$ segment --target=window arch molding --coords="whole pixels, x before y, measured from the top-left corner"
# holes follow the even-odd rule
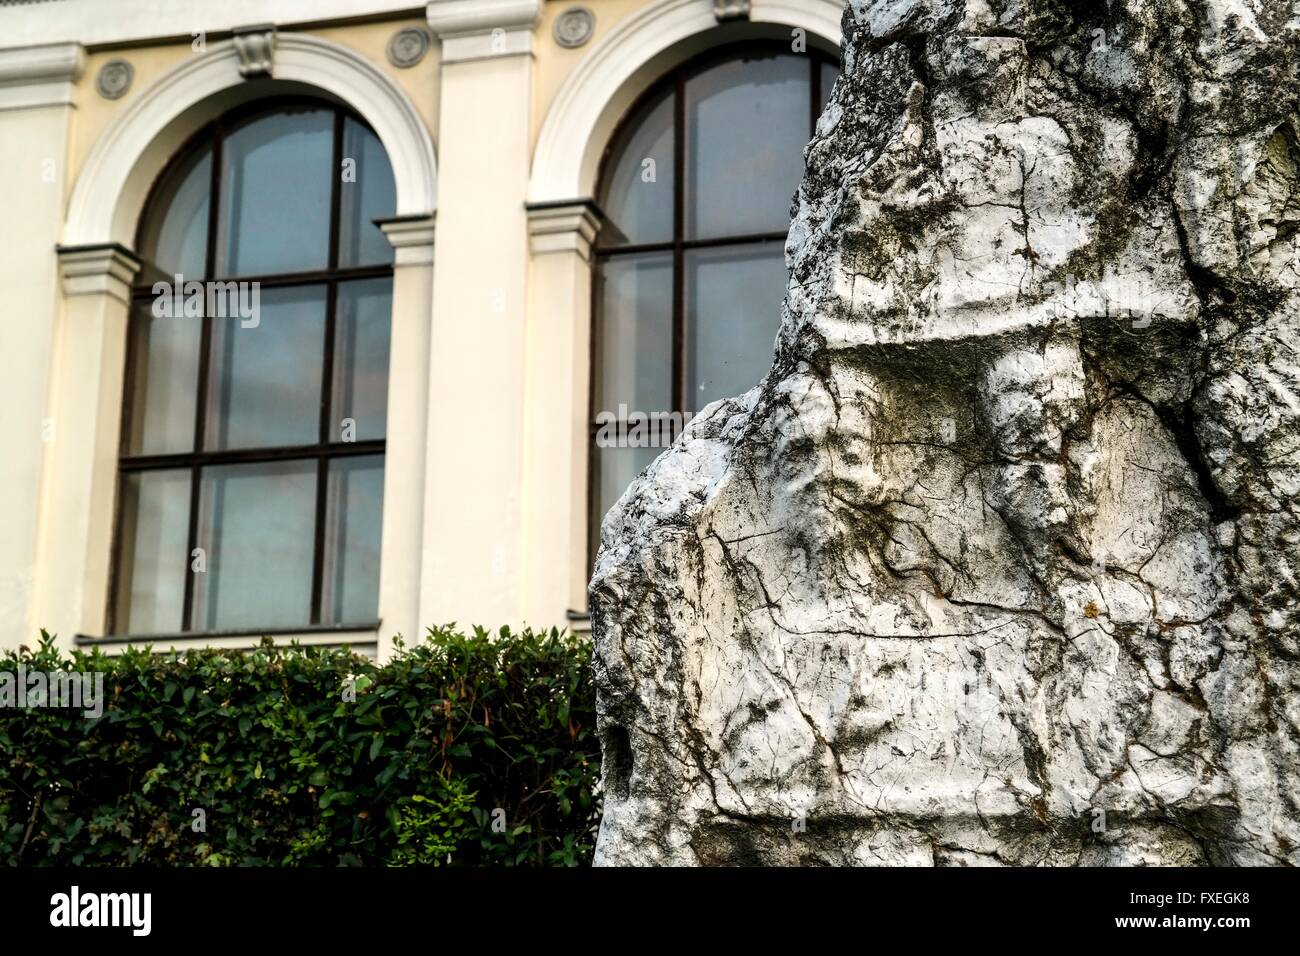
[[[151,186],[168,162],[200,127],[240,104],[298,85],[305,93],[314,88],[338,99],[356,111],[375,131],[388,154],[396,182],[398,217],[433,213],[436,201],[436,160],[429,130],[408,96],[382,70],[358,54],[338,44],[301,34],[277,35],[272,81],[247,81],[239,74],[239,57],[232,40],[214,44],[207,52],[190,57],[157,78],[104,130],[88,157],[72,192],[62,245],[73,247],[109,243],[130,247]]]
[[[539,135],[529,186],[529,204],[557,203],[594,196],[602,156],[622,118],[663,75],[723,42],[789,38],[791,29],[805,29],[809,43],[833,52],[840,46],[843,5],[839,0],[753,0],[749,20],[717,24],[713,0],[659,0],[623,20],[594,45],[558,91]]]

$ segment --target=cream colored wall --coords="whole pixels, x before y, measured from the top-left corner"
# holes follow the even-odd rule
[[[59,236],[64,195],[69,181],[68,136],[71,105],[50,106],[0,112],[0,217],[0,287],[5,305],[0,318],[0,421],[4,422],[6,449],[0,457],[0,647],[33,641],[40,624],[33,616],[35,596],[40,577],[37,571],[38,518],[42,476],[56,441],[67,441],[47,406],[56,336],[54,317],[59,303],[57,268],[53,250]]]
[[[526,317],[527,240],[524,204],[527,189],[530,62],[524,55],[447,64],[444,68],[437,247],[434,270],[423,582],[420,608],[422,623],[441,619],[488,625],[518,623],[520,616],[523,385]]]
[[[572,2],[546,0],[532,22],[530,0],[433,0],[425,17],[402,14],[377,21],[310,25],[302,31],[345,47],[383,71],[410,101],[436,147],[438,168],[435,252],[399,252],[395,304],[381,599],[382,631],[352,637],[384,656],[396,631],[409,639],[433,623],[566,626],[566,612],[585,605],[588,384],[590,329],[590,242],[596,222],[586,208],[526,210],[538,138],[566,81],[622,20],[652,5],[679,8],[689,2],[708,25],[706,0],[581,0],[596,16],[595,36],[580,49],[563,49],[552,39],[554,21]],[[0,48],[0,200],[7,226],[0,238],[0,286],[13,310],[0,321],[0,396],[15,453],[0,460],[0,647],[31,640],[38,626],[58,627],[65,642],[76,632],[102,634],[121,393],[124,304],[102,290],[75,296],[59,283],[54,245],[65,232],[68,200],[96,145],[137,98],[194,52],[169,19],[165,41],[108,42],[87,52],[84,72],[71,80],[71,103],[36,109],[4,110],[4,48]],[[442,30],[421,64],[400,70],[387,61],[386,46],[393,33],[409,25]],[[136,70],[131,90],[119,101],[103,99],[94,88],[99,68],[120,57]],[[490,47],[490,25],[471,24],[480,2],[501,10],[511,39],[504,55]],[[40,423],[61,411],[80,410],[64,448],[41,441]],[[59,157],[56,182],[38,186],[31,172],[47,153]],[[127,38],[121,25],[97,22],[91,35]],[[354,0],[352,9],[392,10],[391,0]],[[297,0],[268,0],[268,9],[306,10]],[[51,29],[25,28],[24,36],[44,39]],[[825,0],[780,0],[789,6]]]

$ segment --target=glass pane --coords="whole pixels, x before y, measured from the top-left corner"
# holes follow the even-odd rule
[[[193,451],[194,445],[195,411],[202,326],[202,319],[188,316],[154,317],[152,298],[137,303],[132,321],[133,351],[127,431],[128,453],[134,455]]]
[[[229,135],[223,144],[222,263],[217,269],[229,275],[265,274],[323,269],[327,267],[330,227],[334,112],[330,110],[316,109],[265,116],[242,126]]]
[[[688,404],[693,402],[692,412],[717,399],[741,395],[761,380],[771,366],[787,279],[781,243],[688,251],[685,261]]]
[[[385,436],[392,278],[382,278],[341,284],[338,289],[334,357],[334,384],[330,441],[379,439]],[[350,435],[344,423],[349,418],[352,422]]]
[[[596,462],[597,490],[596,502],[597,508],[596,520],[594,524],[595,542],[599,543],[599,525],[608,511],[632,482],[664,449],[659,447],[639,448],[602,448],[594,446],[592,452]]]
[[[393,249],[382,231],[374,224],[373,219],[394,216],[396,207],[395,181],[386,152],[376,135],[349,116],[344,122],[343,155],[343,172],[340,179],[340,237],[339,264],[344,267],[392,263]]]
[[[802,151],[809,138],[810,74],[805,56],[778,56],[758,59],[728,61],[690,79],[686,85],[687,234],[690,239],[787,231],[790,205],[803,171]]]
[[[597,285],[597,304],[600,316],[597,377],[598,411],[607,411],[619,415],[619,405],[626,405],[629,411],[658,412],[673,410],[672,379],[672,256],[666,253],[610,257],[601,264]]]
[[[318,443],[320,430],[320,408],[325,322],[325,286],[312,286],[281,289],[261,288],[255,325],[236,318],[212,319],[212,359],[205,439],[207,449],[249,448]]]
[[[140,253],[146,265],[137,282],[154,281],[160,277],[172,282],[177,273],[188,279],[200,279],[205,276],[209,201],[211,186],[211,147],[206,145],[175,164],[156,191],[144,219],[141,234]]]
[[[121,485],[121,537],[118,543],[114,630],[120,634],[146,634],[178,632],[182,629],[185,577],[190,563],[187,552],[191,475],[188,469],[131,473],[124,476]]]
[[[607,217],[597,240],[603,246],[609,246],[667,241],[672,240],[674,208],[674,95],[665,92],[661,97],[646,104],[626,124],[613,146],[600,204]]]
[[[818,113],[823,112],[830,98],[834,85],[841,71],[837,63],[822,62],[819,67],[820,71],[820,101],[818,105]]]
[[[203,469],[200,495],[198,545],[206,550],[206,571],[196,574],[192,628],[201,630],[290,627],[310,624],[313,567],[317,466],[313,460],[213,466]]]
[[[322,609],[322,623],[364,624],[377,620],[384,469],[382,456],[334,459],[329,466]]]

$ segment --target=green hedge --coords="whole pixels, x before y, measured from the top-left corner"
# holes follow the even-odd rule
[[[0,706],[0,863],[11,865],[577,865],[590,862],[600,807],[594,792],[599,768],[588,642],[557,632],[490,633],[440,629],[382,666],[348,651],[264,645],[251,652],[204,650],[163,657],[135,649],[115,658],[78,651],[62,657],[45,637],[39,648],[0,655],[0,674],[54,670],[103,674],[106,705],[98,718],[65,708]]]

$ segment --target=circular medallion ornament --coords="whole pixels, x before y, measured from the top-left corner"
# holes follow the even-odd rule
[[[105,64],[100,70],[97,77],[96,86],[100,95],[107,99],[112,100],[118,99],[126,93],[130,87],[133,79],[133,67],[126,60],[114,59]]]
[[[400,68],[407,68],[415,66],[424,58],[430,46],[430,38],[428,32],[420,28],[412,27],[402,29],[393,35],[387,47],[387,56],[392,64]]]
[[[576,48],[586,44],[593,34],[595,22],[594,14],[587,7],[572,7],[561,13],[555,22],[553,34],[557,45],[566,48]]]

